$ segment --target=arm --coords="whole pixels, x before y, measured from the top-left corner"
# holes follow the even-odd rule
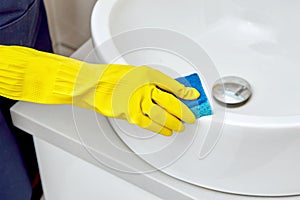
[[[102,64],[92,64],[61,56],[38,51],[23,47],[13,46],[9,47],[5,46],[0,46],[0,95],[9,98],[13,99],[45,104],[72,104],[84,108],[90,109],[109,117],[114,117],[122,119],[126,119],[129,123],[133,123],[150,130],[165,135],[171,135],[173,131],[184,131],[184,126],[182,121],[189,123],[195,122],[195,117],[188,107],[178,100],[174,95],[183,99],[191,100],[199,97],[199,93],[195,89],[186,87],[161,72],[145,66],[139,67],[124,65],[110,64],[106,65]]]

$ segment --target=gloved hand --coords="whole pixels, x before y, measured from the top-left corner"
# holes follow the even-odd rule
[[[12,47],[0,46],[0,95],[14,99],[46,104],[72,104],[80,107],[94,110],[106,116],[125,119],[130,123],[136,124],[142,127],[167,136],[171,135],[173,131],[184,131],[184,126],[182,121],[189,123],[195,123],[195,117],[188,107],[174,96],[189,100],[198,98],[200,94],[195,89],[186,87],[161,72],[145,66],[139,67],[113,64],[107,65],[87,63],[57,55],[46,53],[23,47]]]

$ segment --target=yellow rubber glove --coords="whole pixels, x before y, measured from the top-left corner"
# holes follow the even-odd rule
[[[44,104],[72,104],[84,108],[90,109],[109,117],[113,117],[121,119],[125,119],[129,122],[152,131],[168,136],[172,135],[172,131],[184,131],[184,126],[182,121],[189,123],[195,123],[195,117],[188,107],[178,100],[175,96],[185,99],[190,100],[198,98],[200,94],[196,89],[186,87],[161,72],[145,66],[137,67],[125,65],[112,64],[108,65],[100,64],[92,64],[61,56],[38,51],[29,48],[14,46],[0,46],[0,95],[8,98]]]

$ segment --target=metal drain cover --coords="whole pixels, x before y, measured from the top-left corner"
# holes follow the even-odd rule
[[[220,79],[216,81],[215,85],[213,86],[212,93],[215,99],[219,102],[224,104],[233,105],[240,105],[244,103],[249,99],[252,94],[252,90],[250,84],[245,80],[239,77],[232,76],[228,76]]]

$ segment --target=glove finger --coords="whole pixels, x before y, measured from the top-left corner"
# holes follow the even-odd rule
[[[196,119],[194,115],[188,107],[173,95],[172,95],[157,88],[153,90],[152,94],[152,98],[155,102],[156,103],[163,108],[169,113],[173,115],[179,119],[187,123],[194,123]]]
[[[187,100],[192,100],[196,99],[200,97],[200,93],[194,88],[188,87],[186,87],[182,84],[161,72],[157,70],[154,70],[154,77],[158,78],[157,79],[157,81],[155,83],[157,86],[167,91],[172,93],[178,97]]]
[[[177,118],[172,115],[165,110],[159,106],[151,102],[151,105],[149,106],[143,106],[142,108],[144,113],[145,113],[149,116],[151,120],[161,125],[162,126],[167,128],[178,132],[182,132],[184,130],[184,126],[182,122]],[[145,109],[147,110],[144,110]]]
[[[138,121],[135,123],[139,126],[143,128],[151,131],[154,132],[158,133],[165,136],[171,136],[172,134],[172,130],[168,129],[169,128],[164,127],[150,119],[149,117],[144,115],[145,114],[140,113],[138,117]]]

